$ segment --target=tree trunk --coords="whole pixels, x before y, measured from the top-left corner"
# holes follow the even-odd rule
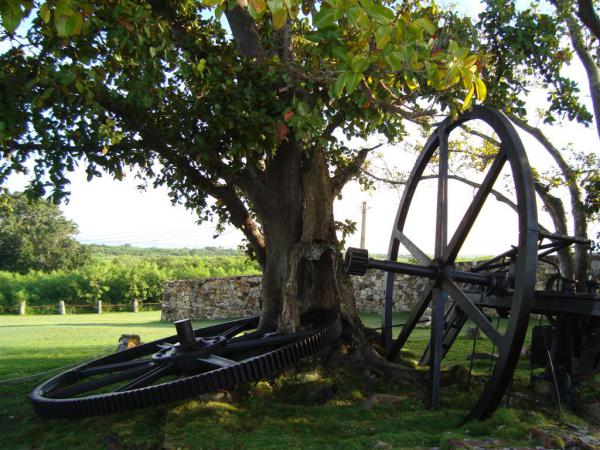
[[[297,331],[303,326],[302,317],[313,325],[334,314],[340,314],[345,324],[356,330],[362,330],[357,312],[349,278],[343,271],[343,262],[335,231],[333,212],[334,197],[326,161],[320,149],[316,147],[302,162],[299,146],[293,143],[287,143],[279,149],[275,158],[270,162],[267,175],[268,208],[260,212],[266,244],[266,262],[263,277],[262,306],[260,327],[277,329],[290,333]]]

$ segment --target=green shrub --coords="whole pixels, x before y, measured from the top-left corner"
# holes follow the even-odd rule
[[[161,300],[166,280],[197,279],[213,277],[246,275],[259,273],[258,265],[243,256],[178,256],[153,254],[149,256],[122,255],[109,258],[97,258],[91,263],[75,270],[49,272],[31,271],[25,274],[0,271],[0,305],[5,309],[16,308],[21,301],[25,301],[31,306],[54,305],[62,299],[67,305],[82,304],[95,305],[97,300],[101,300],[106,304],[130,304],[135,298],[142,302],[156,303]]]

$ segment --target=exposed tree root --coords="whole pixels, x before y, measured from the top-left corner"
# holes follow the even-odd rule
[[[332,349],[322,363],[327,367],[339,366],[345,363],[352,367],[365,373],[371,374],[391,382],[406,385],[421,384],[421,378],[415,368],[407,363],[388,361],[381,355],[383,351],[378,334],[368,330],[359,321],[351,324],[345,322],[344,333],[338,346]]]

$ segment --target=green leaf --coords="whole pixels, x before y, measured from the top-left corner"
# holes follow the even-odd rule
[[[370,64],[368,58],[363,56],[357,55],[353,58],[351,65],[352,72],[353,71],[358,73],[362,73],[367,70]]]
[[[346,78],[346,73],[342,73],[337,79],[334,84],[333,89],[335,97],[338,98],[342,95],[345,86]]]
[[[285,24],[288,18],[287,11],[285,4],[283,0],[267,0],[267,5],[272,15],[272,19],[273,27],[276,30],[281,29]]]
[[[225,9],[225,5],[223,4],[219,4],[215,9],[215,17],[220,20],[221,17]]]
[[[392,10],[382,5],[377,4],[372,2],[368,2],[367,5],[364,5],[367,12],[373,18],[381,23],[385,24],[389,24],[394,18],[394,14]]]
[[[413,23],[430,35],[434,35],[436,32],[436,26],[429,21],[428,19],[424,18],[415,19]]]
[[[11,34],[16,30],[24,16],[24,12],[22,10],[20,5],[18,1],[12,0],[4,1],[0,4],[0,17],[2,21],[3,26],[8,33]]]
[[[55,16],[67,15],[67,16],[71,14],[72,9],[71,0],[60,0],[56,3]]]
[[[335,22],[334,17],[334,13],[332,8],[324,5],[313,17],[313,25],[319,29],[325,28],[334,25]]]
[[[346,91],[350,94],[355,91],[363,77],[364,76],[360,73],[352,72],[346,72],[345,77],[345,85]]]
[[[73,35],[79,35],[81,32],[83,25],[83,17],[78,11],[74,11],[70,18],[71,23],[73,27],[71,33]]]
[[[284,8],[280,10],[271,11],[272,17],[273,29],[278,30],[284,27],[287,21],[288,16],[287,14],[287,10]]]
[[[463,111],[467,109],[470,105],[471,104],[475,89],[475,86],[476,85],[472,84],[465,98],[461,107],[461,111]]]
[[[406,74],[404,77],[406,83],[409,88],[409,89],[414,90],[418,88],[419,86],[417,80],[407,76]]]
[[[401,52],[391,52],[391,53],[386,56],[385,55],[385,60],[393,71],[399,71],[403,69],[404,67],[404,62],[403,53]]]
[[[392,29],[386,26],[379,26],[375,31],[375,38],[376,44],[378,49],[383,49],[385,46],[390,40],[390,30]]]
[[[460,70],[461,78],[462,76],[463,85],[465,89],[470,89],[473,83],[473,76],[470,70],[469,69],[461,68]]]
[[[471,67],[476,61],[477,61],[478,57],[477,55],[471,55],[464,60],[464,66],[467,68]]]
[[[249,0],[250,7],[251,5],[257,13],[260,14],[264,13],[266,9],[266,5],[265,0]]]
[[[340,46],[336,46],[332,48],[331,49],[331,54],[338,59],[342,61],[347,63],[348,61],[348,50],[345,48]]]
[[[50,21],[51,17],[51,11],[47,3],[45,3],[41,5],[40,10],[40,16],[44,22],[44,23],[48,23]]]
[[[196,67],[197,72],[201,75],[202,75],[206,67],[207,60],[203,58],[201,58],[197,64]]]
[[[482,102],[484,101],[487,95],[487,88],[485,84],[481,79],[478,78],[475,80],[476,86],[477,99]]]
[[[444,88],[448,88],[452,86],[457,83],[460,79],[460,72],[458,68],[456,65],[452,65],[448,70],[446,74],[446,77],[444,83]]]
[[[60,37],[66,37],[70,35],[70,32],[74,26],[74,24],[69,24],[70,17],[66,15],[62,15],[58,16],[55,15],[55,25],[57,33]]]

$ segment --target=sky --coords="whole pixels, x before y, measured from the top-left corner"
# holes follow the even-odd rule
[[[194,248],[212,246],[231,248],[238,246],[242,240],[242,233],[230,226],[224,232],[217,237],[213,223],[197,224],[195,215],[180,205],[171,205],[166,188],[150,189],[144,192],[137,189],[137,182],[130,172],[121,183],[106,176],[87,182],[83,170],[77,170],[71,178],[71,194],[68,202],[61,205],[64,214],[79,225],[79,242],[115,245],[128,244],[145,247],[185,247]],[[376,191],[364,192],[352,181],[343,190],[341,199],[335,201],[334,210],[337,221],[348,219],[356,221],[360,232],[361,207],[363,202],[367,202],[366,247],[373,253],[386,253],[400,194],[397,190],[378,185]],[[493,201],[488,201],[464,247],[463,256],[498,254],[516,243],[516,216],[508,208]],[[427,252],[433,247],[435,198],[435,182],[430,182],[417,192],[407,227],[407,235]],[[559,148],[571,144],[578,148],[585,148],[589,142],[598,143],[596,129],[567,123],[560,127],[544,128],[548,136]],[[473,189],[451,183],[450,192],[450,230],[457,224],[473,194]],[[418,155],[406,151],[403,146],[385,146],[378,150],[385,164],[409,171]],[[549,160],[539,145],[529,136],[520,132],[532,165],[538,168],[548,167]],[[582,66],[575,62],[567,73],[580,82],[580,88],[590,101]],[[473,14],[482,9],[478,1],[460,1],[458,6],[463,12]],[[532,105],[542,104],[545,97],[543,90],[532,91],[527,101]],[[24,177],[13,177],[6,186],[12,191],[21,190],[25,183]],[[346,245],[359,247],[360,236],[359,231],[346,239]],[[424,142],[421,137],[413,135],[407,138],[407,142]],[[541,215],[541,223],[549,226],[549,219]],[[591,231],[600,231],[596,223]]]

